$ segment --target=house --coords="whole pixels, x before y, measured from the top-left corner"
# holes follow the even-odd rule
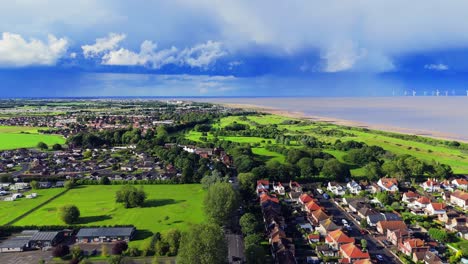
[[[431,203],[426,207],[425,211],[427,215],[438,215],[443,214],[447,211],[445,211],[445,207],[446,207],[444,203]]]
[[[340,246],[340,254],[344,261],[347,261],[344,263],[353,263],[358,260],[370,259],[370,256],[368,252],[364,252],[353,243],[348,243],[350,244],[345,244]]]
[[[459,215],[461,214],[454,210],[449,210],[442,214],[438,215],[438,220],[442,222],[443,223],[447,224],[452,221],[452,219],[461,216]]]
[[[318,234],[309,234],[307,237],[308,242],[311,244],[317,243],[320,242],[320,235]]]
[[[310,214],[308,216],[309,222],[314,225],[316,225],[321,221],[328,219],[330,217],[321,209],[314,211]]]
[[[99,243],[103,242],[122,241],[129,241],[132,239],[135,232],[135,227],[103,227],[101,228],[81,228],[77,234],[76,237],[78,243],[86,243],[95,242]]]
[[[380,213],[376,214],[371,214],[367,216],[367,220],[366,220],[369,226],[376,227],[377,223],[381,221],[395,221],[402,220],[402,218],[396,214],[392,213]]]
[[[292,192],[293,191],[298,192],[302,192],[302,186],[298,183],[294,181],[290,181],[289,186]]]
[[[285,189],[283,185],[282,186],[281,182],[277,182],[279,183],[273,183],[273,188],[274,192],[280,195],[284,195],[285,193]]]
[[[461,179],[455,179],[451,181],[453,182],[451,182],[455,188],[466,190],[467,190],[468,186],[468,180],[460,178]]]
[[[372,264],[372,261],[369,259],[359,259],[361,260],[357,260],[352,263],[354,264]]]
[[[31,247],[41,248],[52,247],[57,245],[63,238],[63,232],[51,231],[39,231],[32,236],[30,240]]]
[[[377,184],[382,190],[391,192],[395,192],[399,190],[398,185],[398,181],[394,178],[380,178]]]
[[[430,199],[424,196],[422,196],[416,200],[412,203],[412,206],[416,208],[426,208],[430,203],[431,202]]]
[[[355,239],[348,236],[342,231],[338,229],[328,233],[325,239],[325,243],[330,246],[330,248],[337,250],[339,250],[340,246],[344,244],[353,243],[355,242]]]
[[[446,229],[452,232],[457,232],[462,231],[464,234],[468,226],[467,225],[467,219],[465,216],[461,216],[459,217],[452,218],[450,222],[449,222],[445,225]]]
[[[407,203],[411,203],[413,202],[421,196],[419,194],[412,191],[407,191],[409,192],[405,192],[402,197],[402,202]]]
[[[365,218],[366,220],[367,216],[374,214],[378,214],[379,212],[372,208],[368,206],[366,206],[362,208],[358,211],[358,216],[361,218]]]
[[[455,190],[450,196],[450,202],[454,205],[462,208],[466,210],[467,208],[468,210],[468,193],[464,191],[459,190]]]
[[[408,256],[412,257],[413,253],[420,252],[424,252],[428,251],[429,247],[425,246],[425,242],[422,240],[418,238],[411,238],[405,240],[401,243],[398,246],[399,251]]]
[[[421,186],[424,190],[424,191],[429,192],[439,192],[441,190],[441,186],[437,180],[433,179],[428,179],[428,180],[424,182]]]
[[[349,181],[346,186],[347,188],[350,192],[350,193],[354,194],[358,194],[362,189],[360,185],[356,182],[353,179],[350,183]]]
[[[259,196],[263,193],[267,193],[269,191],[270,185],[268,180],[258,180],[256,189],[257,191],[257,195]]]
[[[344,187],[339,184],[335,182],[328,182],[327,189],[327,190],[331,192],[337,196],[343,196],[345,193],[345,187]]]
[[[361,208],[365,207],[368,203],[367,199],[363,198],[346,198],[342,200],[344,201],[346,200],[347,205],[351,212],[358,212]]]
[[[319,224],[319,225],[316,229],[321,235],[326,236],[328,233],[329,232],[340,229],[342,229],[334,223],[331,218],[328,218],[328,219],[320,221]]]
[[[305,210],[310,213],[311,212],[316,211],[321,209],[321,208],[316,202],[312,200],[313,201],[308,202],[305,206]]]
[[[443,263],[439,257],[433,252],[427,250],[424,256],[422,262],[423,260],[424,264],[441,264]]]
[[[329,257],[335,257],[337,255],[333,249],[332,249],[327,245],[317,245],[316,248],[316,252],[319,253],[324,256]]]
[[[299,199],[302,193],[300,192],[289,192],[288,195],[291,200],[295,202],[299,202]]]
[[[398,245],[400,243],[405,239],[409,237],[409,231],[406,229],[398,229],[392,230],[388,229],[387,232],[387,241],[394,245]]]
[[[300,195],[298,202],[303,205],[304,205],[314,200],[309,194],[303,193],[304,194]]]
[[[395,220],[393,221],[382,221],[378,222],[376,226],[377,230],[380,234],[386,235],[387,234],[387,230],[407,230],[407,226],[406,225],[403,221]]]

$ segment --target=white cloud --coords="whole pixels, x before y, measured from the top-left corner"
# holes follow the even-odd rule
[[[181,66],[186,66],[202,68],[206,68],[212,64],[221,57],[227,55],[220,42],[208,41],[206,43],[198,44],[191,48],[187,48],[180,51],[174,46],[167,49],[157,50],[157,45],[151,41],[145,40],[141,45],[138,53],[125,48],[118,48],[118,42],[111,46],[106,44],[108,52],[102,56],[102,64],[107,65],[122,65],[126,66],[139,65],[143,65],[158,69],[164,66],[164,65],[173,64]]]
[[[448,65],[447,65],[440,63],[438,64],[428,64],[424,65],[424,68],[430,70],[440,71],[444,71],[449,69]]]
[[[24,39],[21,35],[7,32],[4,32],[0,41],[0,65],[10,67],[19,67],[31,65],[53,65],[66,53],[68,46],[68,40],[64,38],[57,39],[54,35],[48,35],[48,41],[44,42],[40,40],[32,38],[29,41]]]
[[[105,52],[109,51],[114,50],[118,47],[119,43],[125,39],[127,35],[123,34],[109,33],[107,37],[101,38],[97,38],[95,43],[91,45],[84,45],[81,47],[83,51],[85,58],[95,57]]]

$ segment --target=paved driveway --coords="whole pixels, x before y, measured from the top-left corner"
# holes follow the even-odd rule
[[[3,264],[36,264],[40,261],[38,260],[44,259],[46,262],[52,259],[51,251],[46,251],[34,250],[36,251],[31,251],[12,253],[0,253],[0,263]]]

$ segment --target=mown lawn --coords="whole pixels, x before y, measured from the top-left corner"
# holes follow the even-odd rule
[[[53,188],[47,189],[36,190],[25,193],[25,195],[35,192],[39,195],[35,199],[20,198],[14,201],[0,201],[0,225],[4,225],[37,206],[54,196],[66,190],[63,188]]]
[[[13,126],[0,126],[0,150],[4,150],[22,148],[29,148],[36,147],[37,143],[42,142],[46,143],[50,146],[57,143],[61,144],[65,143],[65,139],[58,135],[53,135],[39,134],[37,130],[42,128],[27,127]]]
[[[203,199],[205,193],[200,184],[183,185],[171,185],[142,185],[148,196],[147,200],[142,208],[137,208],[125,209],[122,205],[115,202],[115,193],[123,186],[119,185],[80,186],[70,191],[40,208],[31,214],[17,222],[13,225],[60,225],[64,223],[57,216],[58,208],[64,205],[73,204],[79,208],[81,215],[78,225],[87,226],[116,225],[134,225],[139,231],[137,239],[132,245],[138,245],[142,242],[141,239],[148,239],[151,233],[163,231],[174,228],[181,230],[187,230],[190,225],[204,221],[203,204]]]

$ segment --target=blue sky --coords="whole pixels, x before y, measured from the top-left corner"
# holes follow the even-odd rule
[[[251,95],[272,96],[371,96],[401,94],[414,90],[420,95],[433,93],[437,89],[445,93],[463,95],[468,88],[468,28],[466,24],[467,1],[455,0],[449,2],[434,0],[418,1],[382,1],[378,0],[346,1],[333,0],[327,1],[240,1],[181,0],[165,1],[143,0],[125,1],[121,0],[79,1],[57,0],[19,0],[0,2],[0,90],[5,97],[28,96],[221,96]]]

